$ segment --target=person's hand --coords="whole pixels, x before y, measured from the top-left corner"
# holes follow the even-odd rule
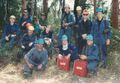
[[[12,34],[11,37],[15,37],[17,35]]]
[[[34,42],[29,43],[29,47],[30,47],[34,44],[33,43]]]
[[[87,56],[84,55],[80,55],[80,59],[85,60],[87,59]]]
[[[41,70],[42,66],[42,64],[39,64],[37,68],[39,69],[37,70]]]
[[[21,48],[24,49],[25,49],[25,46],[22,45]]]
[[[70,54],[64,57],[67,59],[71,58],[70,57]]]
[[[33,65],[29,63],[28,65],[30,69],[33,69],[34,65]]]
[[[107,39],[106,41],[106,45],[110,45],[110,39]]]
[[[58,56],[59,59],[62,59],[63,57],[60,53]]]
[[[85,39],[86,39],[87,34],[82,34],[82,38]]]
[[[8,42],[9,38],[7,35],[5,38]]]
[[[22,25],[23,27],[26,23],[26,21],[22,23]]]

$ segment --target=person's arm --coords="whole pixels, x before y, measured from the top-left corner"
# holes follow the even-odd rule
[[[68,26],[70,26],[74,25],[76,21],[75,20],[75,16],[72,12],[70,18],[71,19],[69,23],[68,22]]]
[[[86,58],[89,60],[98,60],[98,57],[99,51],[97,46],[95,46],[92,51],[91,54]]]
[[[30,62],[33,62],[31,61],[30,57],[32,57],[34,51],[34,48],[30,50],[24,57],[24,59],[26,63],[31,68],[34,66],[32,63],[30,63]],[[30,62],[29,62],[30,61]]]

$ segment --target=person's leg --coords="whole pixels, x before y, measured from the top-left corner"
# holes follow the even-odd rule
[[[88,70],[89,73],[96,74],[97,70],[98,61],[89,61],[87,66]]]
[[[26,77],[30,76],[32,74],[32,70],[29,68],[27,64],[26,63],[23,67],[23,75]]]
[[[11,37],[10,44],[10,48],[14,48],[13,47],[15,43],[15,37]]]
[[[58,34],[58,45],[61,45],[62,40],[61,42],[62,36],[64,33],[64,29],[60,29],[59,33]]]
[[[102,45],[102,56],[103,68],[106,68],[107,64],[107,47],[104,43],[104,45]]]

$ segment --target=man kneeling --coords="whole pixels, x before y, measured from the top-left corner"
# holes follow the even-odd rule
[[[99,61],[99,57],[98,53],[99,53],[98,47],[94,44],[93,43],[93,36],[92,35],[88,35],[86,39],[87,39],[87,45],[83,48],[82,55],[80,55],[80,59],[83,60],[87,60],[88,64],[87,66],[88,70],[88,72],[89,74],[87,75],[92,75],[96,73],[96,69]]]
[[[26,54],[24,58],[26,63],[24,66],[23,71],[24,76],[28,76],[32,74],[32,70],[35,69],[40,70],[44,70],[46,67],[48,60],[48,55],[47,51],[44,47],[43,44],[44,44],[44,40],[43,39],[39,39],[35,41],[35,47],[33,48]]]

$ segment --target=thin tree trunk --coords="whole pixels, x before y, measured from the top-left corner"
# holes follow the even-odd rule
[[[22,0],[22,12],[23,14],[23,10],[26,9],[26,0]]]
[[[43,0],[43,11],[46,15],[47,18],[48,12],[48,0]]]

